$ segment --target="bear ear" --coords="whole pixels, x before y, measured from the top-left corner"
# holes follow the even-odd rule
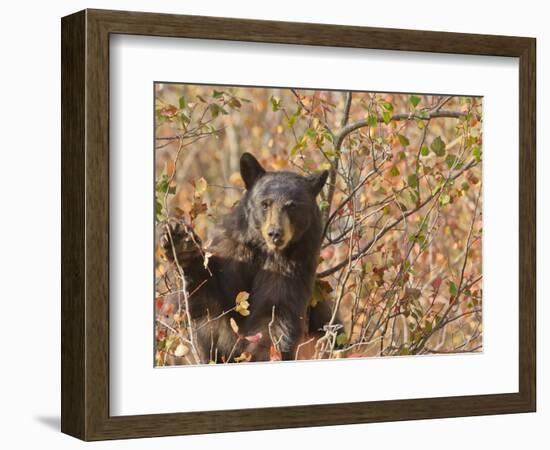
[[[310,175],[307,178],[308,182],[310,183],[312,192],[315,197],[320,193],[326,182],[329,174],[328,170],[324,170],[324,171]]]
[[[266,173],[265,171],[255,157],[251,153],[246,152],[241,156],[240,163],[240,170],[241,176],[245,184],[246,189],[250,190],[259,178]]]

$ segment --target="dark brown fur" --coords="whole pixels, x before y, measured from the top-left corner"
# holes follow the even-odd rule
[[[252,155],[245,153],[241,159],[241,174],[247,189],[242,199],[224,219],[208,251],[212,253],[208,266],[211,274],[204,268],[202,256],[186,228],[180,223],[171,223],[171,233],[180,265],[185,273],[188,292],[194,292],[189,301],[191,314],[197,333],[198,349],[202,362],[231,360],[245,351],[251,352],[253,361],[270,360],[270,346],[275,342],[284,360],[295,359],[296,348],[304,336],[308,301],[311,296],[320,249],[322,228],[321,217],[316,198],[326,181],[327,171],[306,177],[289,172],[266,172]],[[250,315],[245,317],[234,311],[216,320],[211,319],[235,307],[235,298],[241,290],[249,293]],[[330,319],[330,307],[317,309],[318,315],[309,320],[316,330]],[[166,232],[160,239],[168,257],[173,260],[172,242]],[[229,323],[230,317],[236,321],[242,337],[236,345],[237,337]],[[245,338],[260,333],[262,337],[258,342],[250,342]]]

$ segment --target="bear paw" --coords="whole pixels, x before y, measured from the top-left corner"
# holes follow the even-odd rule
[[[199,239],[190,228],[180,221],[174,220],[171,220],[161,225],[162,232],[160,238],[160,245],[167,259],[171,262],[175,262],[174,256],[176,256],[178,264],[182,267],[188,266],[193,259],[201,256],[201,245]]]

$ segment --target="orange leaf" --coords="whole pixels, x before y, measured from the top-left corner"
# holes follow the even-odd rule
[[[174,175],[175,169],[175,164],[173,160],[168,160],[166,163],[166,175],[170,178]]]
[[[282,359],[282,355],[280,351],[273,345],[270,348],[270,360],[273,361],[281,361]]]
[[[239,363],[242,362],[248,362],[251,360],[252,356],[253,355],[249,352],[242,352],[240,356],[234,358],[235,362]]]

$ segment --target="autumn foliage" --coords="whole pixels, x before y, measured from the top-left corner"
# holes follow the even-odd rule
[[[322,338],[305,346],[301,358],[339,358],[469,352],[482,350],[482,98],[457,96],[209,86],[160,83],[156,85],[155,108],[155,196],[157,232],[169,217],[182,218],[206,244],[216,223],[242,196],[244,185],[239,173],[239,157],[245,151],[253,153],[267,170],[290,170],[305,174],[324,169],[331,173],[319,201],[324,223],[324,237],[311,306],[328,301],[341,317],[345,328],[327,327]],[[158,251],[156,257],[155,339],[157,365],[193,363],[192,329],[180,291],[186,288],[174,267]],[[246,317],[251,300],[245,291],[235,299],[235,311]],[[250,354],[232,355],[231,362],[248,362]],[[206,249],[203,257],[208,264],[209,253]],[[238,339],[254,339],[259,337],[243,336]],[[185,292],[188,301],[194,293]]]

